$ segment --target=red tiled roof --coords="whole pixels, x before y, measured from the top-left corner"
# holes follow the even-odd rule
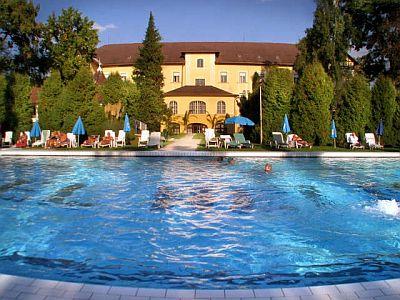
[[[213,86],[184,86],[177,89],[164,93],[165,98],[166,97],[173,96],[205,96],[226,97],[235,97],[236,95],[215,87]]]
[[[287,66],[293,66],[298,52],[296,44],[276,43],[238,42],[167,42],[162,44],[162,49],[164,56],[164,64],[184,64],[184,58],[183,53],[217,53],[216,64],[239,64],[258,65],[273,64]],[[121,66],[132,65],[134,61],[138,56],[141,43],[132,43],[128,44],[115,44],[105,45],[97,49],[97,58],[99,58],[104,66]]]

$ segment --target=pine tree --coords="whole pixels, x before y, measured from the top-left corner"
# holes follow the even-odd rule
[[[12,82],[11,93],[13,100],[14,109],[15,117],[15,131],[26,131],[31,129],[32,125],[32,118],[34,110],[30,97],[32,87],[28,75],[16,73],[13,75]]]
[[[346,132],[356,132],[360,137],[364,136],[365,130],[367,129],[371,131],[369,127],[371,119],[371,92],[369,84],[366,78],[360,74],[356,74],[348,78],[344,83],[336,109],[337,117],[336,123],[339,141],[344,140]]]
[[[5,124],[7,112],[7,80],[5,76],[6,75],[0,74],[0,132],[3,127],[4,123]]]
[[[377,79],[372,90],[372,108],[373,106],[372,121],[371,128],[376,128],[380,120],[382,119],[384,123],[385,127],[384,136],[384,140],[386,144],[392,144],[396,142],[398,137],[399,133],[395,131],[395,126],[398,126],[398,124],[394,124],[395,116],[397,109],[398,109],[396,100],[397,92],[393,82],[389,77],[381,76]]]
[[[265,141],[270,140],[273,131],[281,131],[284,115],[290,113],[290,102],[292,98],[294,85],[293,76],[292,72],[287,69],[272,67],[267,70],[262,90],[263,122],[263,140]]]
[[[304,139],[319,145],[327,144],[329,140],[329,131],[331,118],[330,107],[334,97],[334,93],[333,82],[324,70],[323,66],[319,62],[315,62],[306,66],[301,77],[296,87],[292,104],[292,111],[291,116],[293,128],[296,128],[296,132]]]
[[[39,94],[39,112],[38,110],[40,124],[43,129],[48,129],[54,131],[61,129],[62,121],[64,117],[60,108],[62,105],[61,100],[62,102],[61,94],[64,87],[62,82],[61,77],[59,72],[54,70],[49,77],[45,80],[41,90]]]
[[[91,72],[88,67],[82,67],[75,76],[74,79],[67,83],[61,95],[62,99],[60,107],[61,114],[63,117],[60,129],[65,132],[70,132],[79,116],[81,116],[88,134],[99,134],[104,130],[105,116],[103,109],[95,98],[95,85],[93,81]]]
[[[300,41],[299,48],[301,51],[296,63],[296,69],[300,74],[305,65],[317,60],[321,62],[325,70],[335,81],[339,80],[342,75],[343,70],[341,64],[345,62],[350,48],[350,17],[342,11],[337,0],[317,0],[317,7],[314,16],[314,20],[313,27],[306,30],[306,35],[304,39]]]
[[[147,123],[150,130],[159,130],[161,122],[164,120],[168,110],[163,98],[163,94],[162,90],[163,84],[163,76],[161,67],[164,58],[162,52],[161,37],[155,25],[153,16],[151,12],[145,37],[142,47],[139,50],[139,56],[134,65],[134,73],[133,78],[136,83],[140,93],[140,106],[139,108],[140,118],[143,122]]]

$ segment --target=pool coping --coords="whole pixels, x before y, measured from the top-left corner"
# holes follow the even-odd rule
[[[273,300],[277,299],[286,300],[319,300],[370,299],[381,300],[400,299],[400,278],[375,281],[321,286],[276,288],[246,289],[162,289],[89,284],[61,281],[39,279],[3,274],[0,273],[0,299],[38,299],[42,300],[63,299],[94,299],[141,300],[166,299],[170,300],[185,299],[266,299]]]
[[[167,151],[163,150],[145,151],[126,151],[122,150],[118,151],[74,150],[42,150],[7,148],[2,148],[0,151],[0,156],[50,156],[73,157],[249,157],[282,158],[400,158],[400,152],[359,152],[355,150],[354,151],[338,152],[331,151],[309,152],[296,152],[274,151]]]

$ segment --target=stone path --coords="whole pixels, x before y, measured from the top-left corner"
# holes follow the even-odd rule
[[[253,289],[219,290],[205,290],[161,289],[146,288],[124,287],[75,283],[37,279],[0,274],[0,299],[5,300],[17,299],[18,300],[42,300],[91,299],[126,300],[166,300],[201,299],[217,300],[234,299],[261,300],[259,299],[278,300],[400,300],[400,279],[394,279],[378,281],[335,285],[289,288]]]
[[[193,134],[188,134],[183,137],[178,139],[176,139],[171,143],[161,149],[161,150],[166,151],[192,151],[197,149],[198,143],[201,141],[198,139],[193,139]]]

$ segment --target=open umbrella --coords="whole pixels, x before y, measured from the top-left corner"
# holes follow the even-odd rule
[[[334,141],[334,148],[336,148],[336,144],[337,132],[335,122],[332,118],[331,127],[331,132],[330,136]]]
[[[384,126],[382,118],[379,123],[377,128],[376,133],[378,137],[378,143],[380,146],[380,137],[383,136],[384,132]]]
[[[283,124],[282,131],[286,134],[288,134],[291,130],[288,119],[287,114],[285,114]]]
[[[228,118],[225,120],[225,124],[234,124],[250,126],[254,126],[256,124],[253,121],[245,117],[240,116],[236,116],[234,117]]]
[[[40,137],[41,133],[41,130],[38,122],[37,119],[34,123],[30,133],[30,136],[36,138]]]
[[[124,127],[124,132],[130,132],[131,130],[129,119],[128,114],[125,114]]]
[[[72,130],[72,132],[73,134],[78,136],[78,147],[79,145],[79,135],[84,135],[86,132],[81,118],[80,115]]]

